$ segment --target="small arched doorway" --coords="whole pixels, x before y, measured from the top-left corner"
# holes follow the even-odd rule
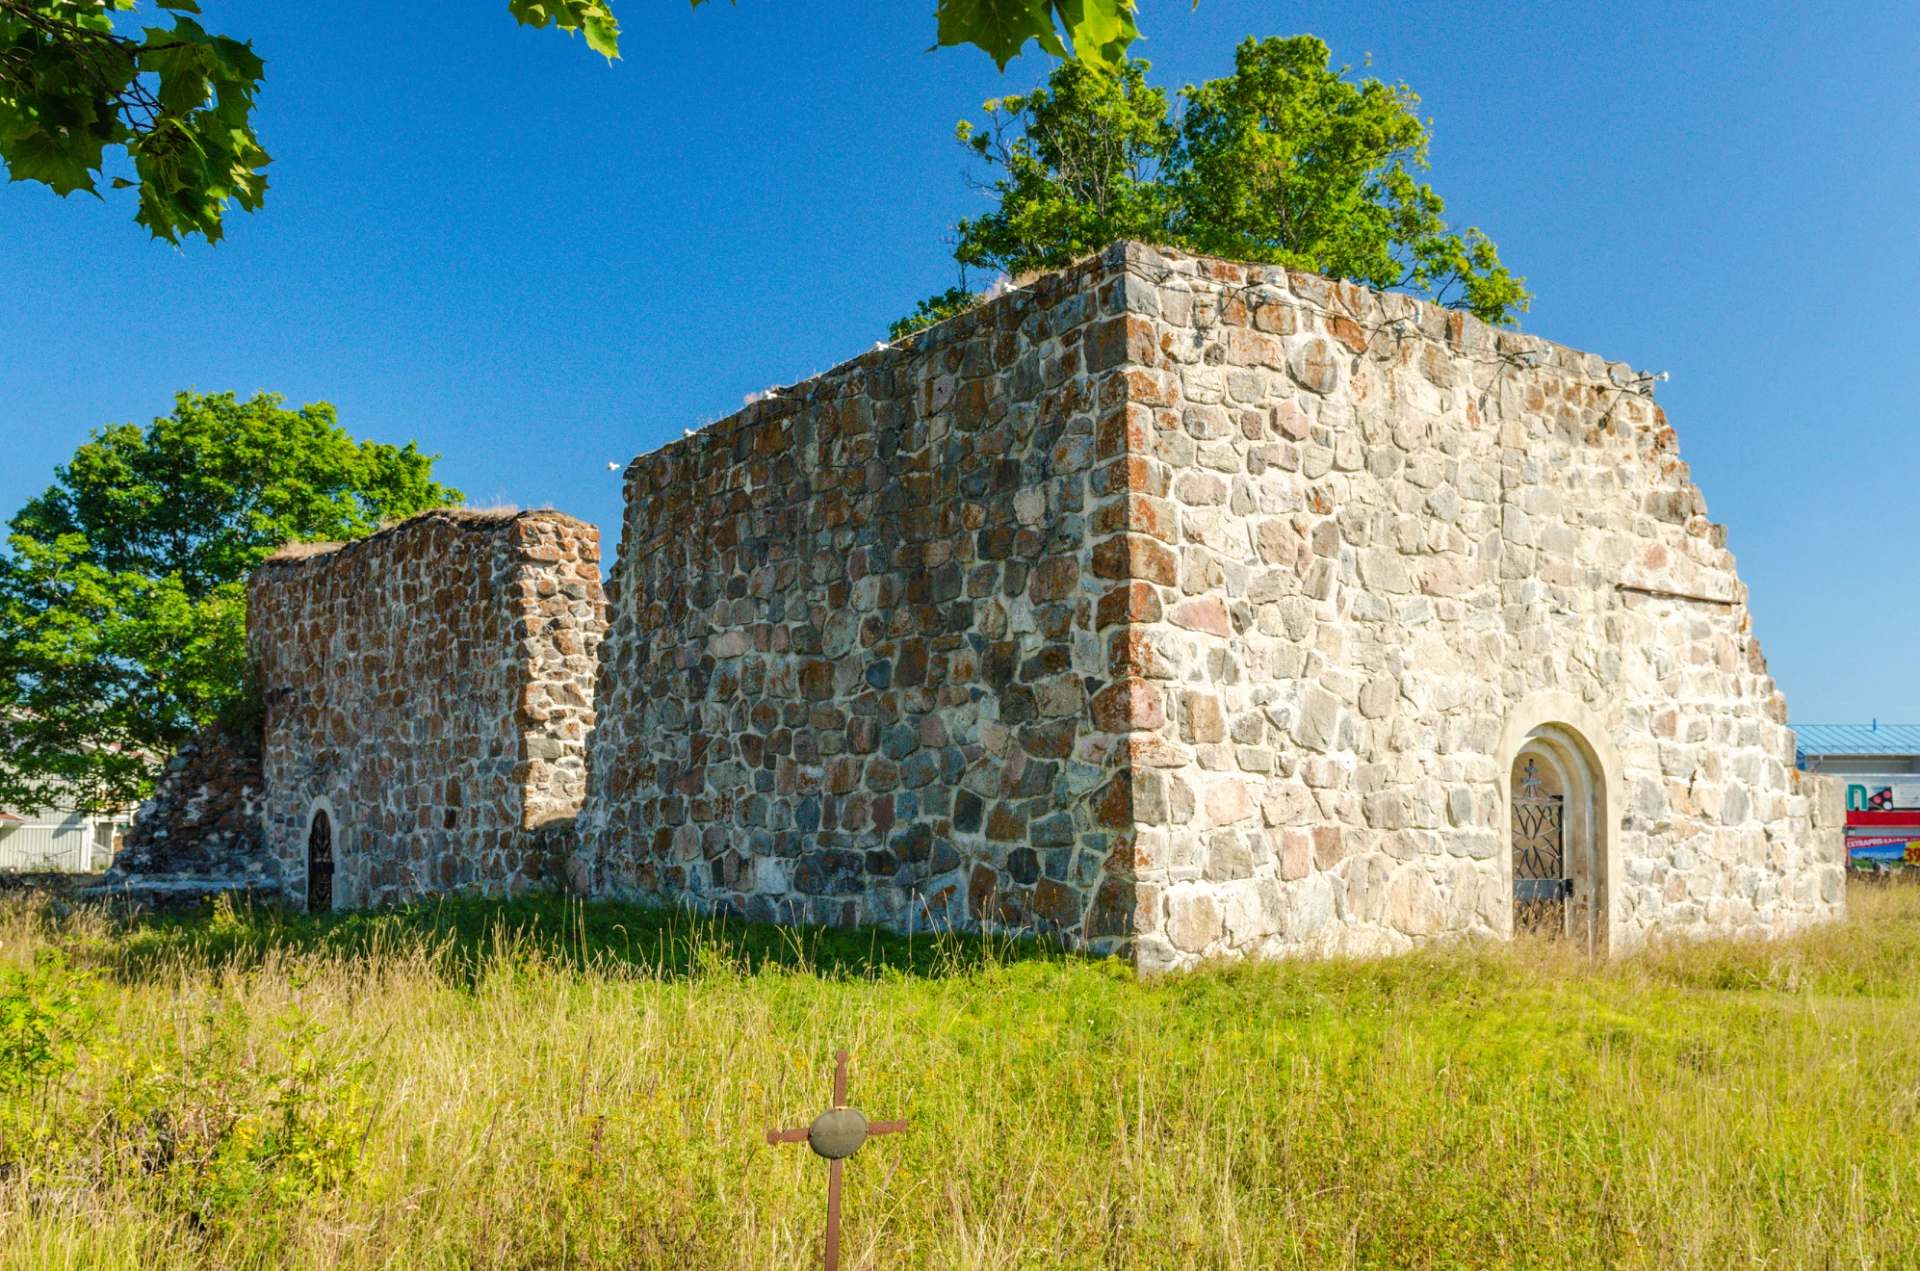
[[[310,913],[329,912],[333,906],[333,884],[334,864],[332,827],[328,812],[316,808],[312,814],[307,857],[307,907]]]
[[[1575,941],[1591,954],[1606,948],[1605,907],[1605,870],[1601,840],[1606,815],[1599,771],[1582,738],[1563,725],[1549,724],[1532,729],[1514,756],[1509,776],[1513,931]]]

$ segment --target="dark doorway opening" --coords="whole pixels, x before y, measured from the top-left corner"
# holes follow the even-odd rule
[[[328,814],[321,809],[313,812],[308,844],[308,867],[307,906],[310,913],[328,912],[333,908],[333,881],[334,865],[332,832]]]

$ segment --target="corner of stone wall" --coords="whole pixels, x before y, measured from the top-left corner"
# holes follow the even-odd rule
[[[1846,813],[1845,802],[1846,780],[1840,776],[1810,772],[1795,768],[1790,770],[1795,793],[1805,797],[1809,806],[1809,826],[1806,832],[1807,849],[1818,866],[1821,900],[1831,908],[1835,917],[1844,917],[1846,896],[1845,876],[1848,860],[1845,838]]]
[[[512,573],[508,594],[514,607],[511,693],[519,741],[518,760],[513,772],[514,792],[520,803],[519,825],[528,831],[565,820],[570,844],[572,819],[585,799],[588,739],[595,723],[594,698],[598,648],[607,626],[606,597],[599,578],[600,543],[597,527],[557,513],[523,514],[510,523],[508,539]]]

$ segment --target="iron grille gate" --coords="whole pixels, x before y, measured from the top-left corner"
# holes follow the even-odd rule
[[[1539,794],[1541,784],[1533,760],[1529,759],[1519,794],[1513,798],[1513,894],[1515,931],[1528,930],[1550,935],[1563,934],[1566,924],[1566,908],[1572,881],[1565,876],[1563,796]]]
[[[317,810],[313,813],[308,848],[308,910],[315,913],[328,912],[333,908],[332,887],[334,868],[332,835],[329,817],[325,811]]]

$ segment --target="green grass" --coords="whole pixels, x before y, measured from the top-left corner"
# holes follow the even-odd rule
[[[833,1049],[852,1050],[852,1100],[876,1117],[910,1116],[910,1134],[875,1141],[847,1166],[847,1268],[1920,1267],[1920,888],[1858,887],[1850,922],[1778,942],[1671,947],[1597,966],[1554,946],[1452,947],[1393,960],[1226,967],[1141,983],[1128,968],[1031,944],[761,928],[612,905],[457,902],[315,920],[242,910],[125,924],[16,906],[0,919],[0,1267],[800,1268],[818,1265],[825,1168],[801,1146],[766,1147],[766,1127],[802,1124],[827,1101]]]

